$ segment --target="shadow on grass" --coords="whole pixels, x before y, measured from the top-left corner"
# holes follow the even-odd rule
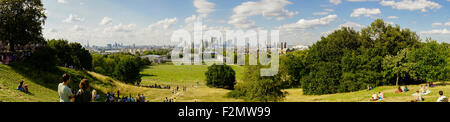
[[[149,74],[140,74],[142,78],[143,77],[145,76],[148,77],[155,77],[157,75]]]

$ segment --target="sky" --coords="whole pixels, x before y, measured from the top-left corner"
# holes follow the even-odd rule
[[[440,42],[450,43],[450,0],[43,0],[47,18],[43,32],[44,36],[48,39],[66,39],[72,42],[78,42],[84,45],[88,43],[92,45],[103,46],[110,43],[122,43],[126,45],[173,45],[177,43],[170,40],[172,33],[177,30],[182,29],[192,32],[194,27],[194,22],[202,22],[204,30],[259,30],[264,29],[269,30],[280,30],[280,41],[286,42],[290,45],[311,45],[322,37],[341,27],[351,27],[357,30],[367,26],[376,19],[380,18],[388,23],[398,25],[403,28],[408,28],[415,32],[424,40],[429,37]]]

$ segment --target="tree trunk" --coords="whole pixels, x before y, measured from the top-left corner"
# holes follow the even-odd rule
[[[397,76],[396,81],[396,86],[398,86],[399,78],[398,74]]]

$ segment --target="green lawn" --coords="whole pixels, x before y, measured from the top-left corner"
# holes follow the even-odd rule
[[[226,95],[230,90],[206,87],[204,79],[205,79],[204,73],[207,69],[207,66],[203,65],[198,66],[196,65],[187,65],[177,66],[169,64],[163,64],[161,65],[149,66],[140,73],[144,74],[142,83],[147,84],[152,84],[156,83],[161,84],[186,85],[188,86],[188,91],[180,94],[176,96],[177,101],[192,102],[196,101],[201,102],[232,102],[243,101],[239,99],[228,98]],[[288,93],[283,101],[287,102],[369,102],[372,93],[376,92],[377,93],[381,91],[385,94],[385,99],[381,102],[408,102],[415,98],[412,96],[413,92],[418,89],[420,85],[411,85],[407,87],[412,91],[403,94],[395,93],[396,87],[394,86],[386,86],[378,87],[371,91],[361,91],[346,93],[312,96],[302,94],[302,89],[289,89],[283,90]],[[450,95],[450,85],[447,86],[440,86],[429,89],[433,92],[424,96],[426,102],[435,102],[438,97],[437,92],[441,90]],[[237,79],[240,80],[243,78],[243,67],[234,65],[231,67],[235,70]],[[200,87],[195,84],[196,80],[200,82]]]
[[[145,94],[148,100],[152,102],[159,102],[164,101],[165,97],[174,98],[176,102],[239,102],[244,100],[225,97],[230,90],[211,88],[204,85],[204,76],[207,66],[176,66],[168,64],[150,66],[142,71],[144,84],[149,84],[154,83],[170,85],[174,88],[174,85],[184,85],[188,88],[186,92],[179,92],[173,95],[169,89],[145,88],[123,83],[109,77],[93,72],[85,72],[61,67],[57,67],[54,72],[46,72],[24,65],[19,65],[0,65],[0,102],[58,102],[57,87],[62,73],[68,73],[72,75],[72,86],[78,90],[77,82],[82,77],[86,77],[91,80],[91,84],[92,88],[97,90],[101,94],[108,92],[120,90],[122,95],[130,95],[134,96],[138,94]],[[324,95],[312,96],[302,95],[302,89],[289,89],[283,90],[288,93],[284,101],[287,102],[368,102],[372,92],[384,92],[386,98],[381,102],[408,102],[415,98],[411,95],[419,88],[419,85],[408,86],[411,91],[407,93],[394,93],[396,86],[388,86],[378,87],[371,91],[364,90],[355,92]],[[426,102],[435,102],[438,97],[438,91],[443,90],[446,96],[450,96],[450,85],[442,85],[429,89],[433,92],[424,96]],[[15,90],[20,80],[23,79],[29,86],[31,93],[25,93]],[[239,66],[232,66],[236,72],[238,80],[243,78],[243,67]],[[199,81],[199,86],[195,83]]]
[[[167,85],[196,85],[196,82],[200,82],[198,83],[203,84],[205,83],[205,73],[207,70],[208,66],[204,65],[183,65],[179,66],[170,64],[163,64],[159,65],[149,66],[148,67],[144,69],[141,73],[142,77],[142,84],[144,85],[155,84],[155,83]],[[236,79],[238,80],[242,79],[244,67],[232,65],[231,67],[235,70],[236,74]]]
[[[397,87],[393,86],[386,86],[378,87],[373,90],[369,91],[365,90],[355,92],[324,95],[312,96],[302,95],[302,89],[289,89],[285,90],[288,94],[285,99],[286,102],[370,102],[369,99],[373,93],[384,92],[385,99],[378,102],[409,102],[414,99],[413,95],[419,88],[420,90],[420,85],[409,85],[408,87],[411,91],[404,93],[394,93]],[[445,96],[450,97],[450,85],[441,86],[437,86],[433,88],[429,88],[431,91],[431,93],[423,96],[426,102],[436,102],[437,98],[439,97],[438,92],[443,91]]]

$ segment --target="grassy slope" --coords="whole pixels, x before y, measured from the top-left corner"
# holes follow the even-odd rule
[[[57,92],[53,89],[45,87],[46,86],[41,84],[35,83],[40,81],[35,81],[35,79],[32,80],[35,82],[30,82],[32,78],[27,78],[27,77],[13,70],[13,68],[9,66],[5,65],[0,65],[0,87],[2,87],[0,90],[0,101],[5,102],[39,102],[56,101],[60,100],[58,98]],[[25,84],[28,84],[31,94],[27,94],[22,92],[17,91],[16,88],[19,83],[21,79],[25,80]],[[53,86],[57,87],[57,83]]]
[[[58,67],[50,72],[46,72],[23,65],[15,64],[10,66],[8,65],[0,65],[0,102],[58,102],[59,100],[57,92],[57,86],[60,82],[60,76],[64,73],[71,74],[72,78],[72,83],[69,85],[73,88],[78,89],[78,84],[82,77],[87,78],[91,81],[91,87],[97,90],[99,94],[103,96],[106,92],[110,92],[119,89],[122,95],[130,95],[135,96],[138,94],[145,94],[148,101],[162,101],[166,97],[171,95],[170,90],[158,89],[154,89],[138,87],[131,85],[125,84],[111,78],[92,72],[87,72],[75,70],[67,68]],[[30,93],[25,93],[15,90],[20,80],[25,80],[25,84],[28,84]],[[104,98],[99,100],[99,101],[103,101]]]
[[[162,65],[152,66],[146,69],[142,72],[144,75],[143,79],[144,83],[151,83],[179,85],[186,85],[188,88],[186,92],[181,92],[173,96],[170,90],[164,89],[143,88],[123,83],[103,75],[92,72],[86,72],[65,68],[58,67],[54,72],[45,72],[25,66],[17,65],[0,65],[0,98],[0,102],[57,102],[58,98],[56,90],[59,79],[62,73],[67,73],[71,74],[73,83],[71,85],[78,89],[76,85],[78,80],[82,77],[87,77],[92,81],[91,86],[102,94],[119,89],[122,95],[127,95],[132,94],[133,96],[144,93],[149,101],[158,102],[162,101],[165,97],[174,98],[179,102],[237,102],[243,100],[225,97],[229,90],[205,87],[204,82],[204,77],[203,75],[206,70],[207,66],[184,66]],[[396,87],[392,86],[384,86],[376,88],[372,91],[363,91],[315,96],[308,96],[302,95],[302,89],[291,89],[283,90],[289,93],[284,100],[287,102],[367,102],[373,92],[377,92],[381,91],[385,93],[385,102],[407,102],[413,99],[412,92],[402,94],[394,93]],[[434,102],[438,97],[437,92],[442,89],[448,97],[450,93],[450,85],[445,86],[440,86],[430,89],[432,93],[424,96],[426,102]],[[20,80],[23,79],[27,85],[28,83],[31,94],[28,94],[15,90]],[[242,74],[243,68],[238,66],[233,66],[238,75],[236,79],[242,79]],[[417,90],[420,86],[416,85],[412,85],[408,87],[413,91]],[[160,79],[157,81],[147,81],[150,79]],[[195,81],[200,81],[200,85],[196,85]],[[174,79],[170,81],[164,81],[168,79]]]
[[[397,87],[393,86],[386,86],[378,87],[371,91],[366,90],[348,93],[342,93],[326,95],[314,96],[308,96],[302,95],[302,89],[292,89],[284,90],[289,93],[286,97],[285,101],[290,102],[369,102],[369,98],[370,98],[372,93],[384,92],[385,98],[382,102],[409,102],[414,99],[413,93],[421,88],[419,85],[411,85],[407,87],[412,91],[405,93],[394,93]],[[442,85],[433,88],[429,88],[432,92],[429,94],[423,96],[426,102],[435,102],[439,96],[437,91],[443,91],[446,96],[450,96],[450,85]]]

